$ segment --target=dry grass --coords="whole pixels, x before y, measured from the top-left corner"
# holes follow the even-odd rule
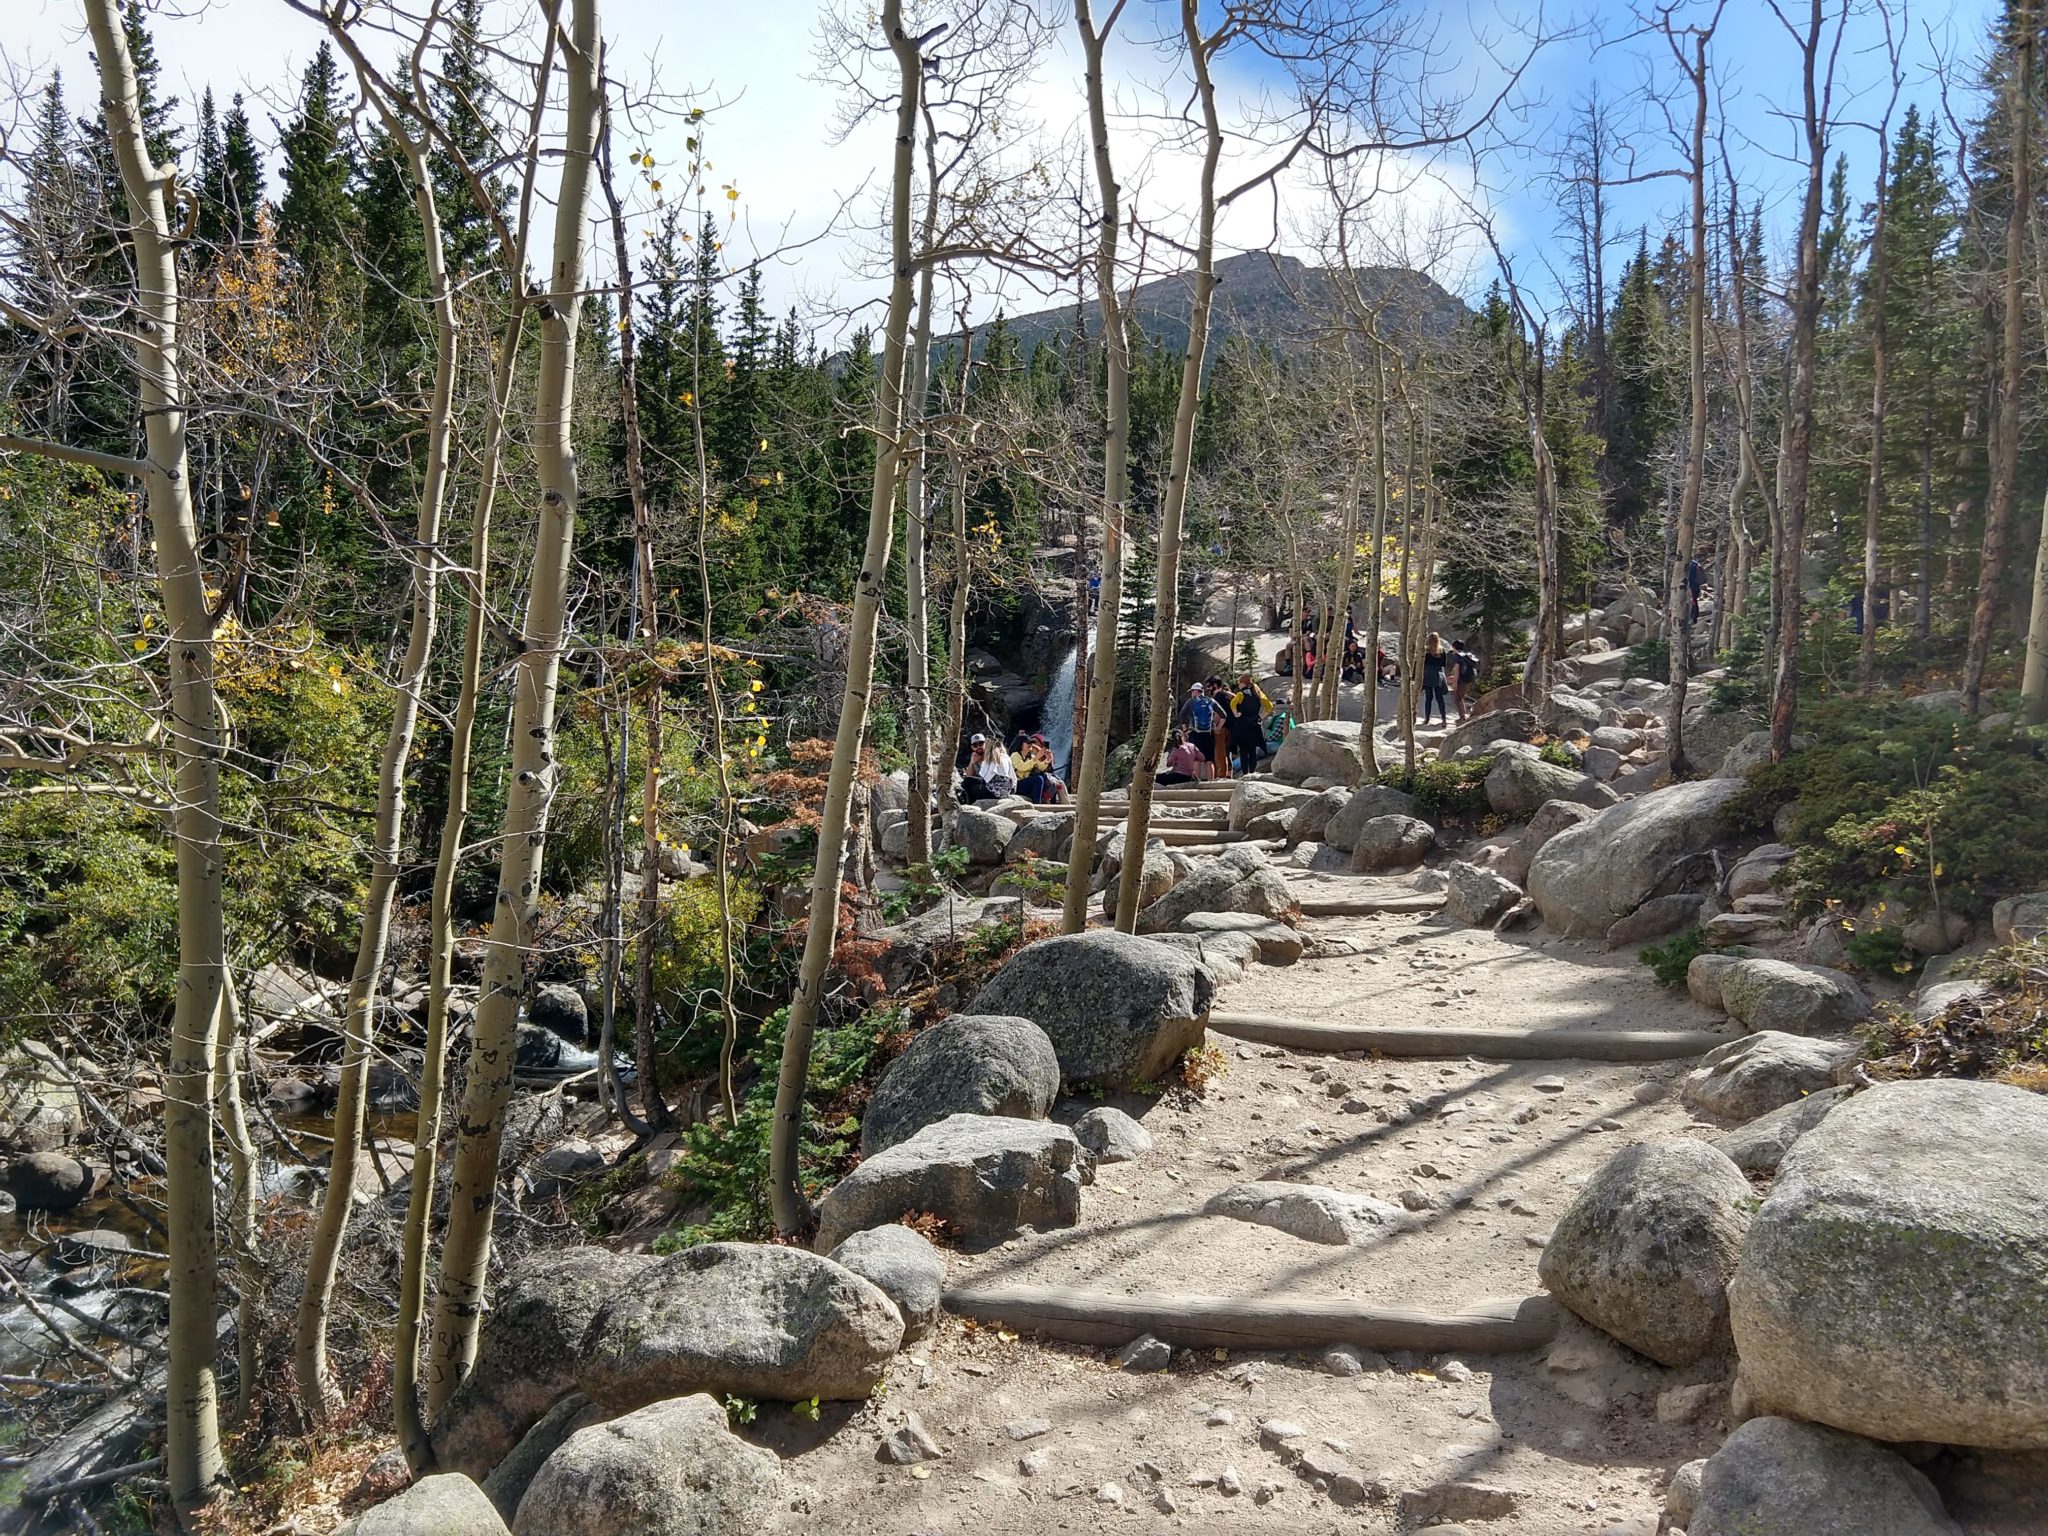
[[[1906,1010],[1892,1010],[1882,1017],[1868,1038],[1868,1072],[1877,1079],[1960,1077],[1995,1081],[2048,1094],[2048,940],[2036,940],[1993,952],[1974,964],[1974,977],[1992,988],[1988,995],[1958,998],[1934,1018],[1920,1023]]]

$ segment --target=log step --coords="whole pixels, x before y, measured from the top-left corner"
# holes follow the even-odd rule
[[[1504,1030],[1402,1027],[1327,1023],[1252,1014],[1211,1012],[1207,1028],[1230,1038],[1313,1051],[1365,1051],[1389,1057],[1435,1059],[1639,1061],[1673,1060],[1696,1057],[1741,1035],[1706,1031],[1609,1031],[1588,1029]]]
[[[1417,893],[1411,895],[1374,897],[1303,897],[1298,904],[1304,917],[1346,917],[1385,914],[1424,913],[1440,910],[1445,904],[1444,893]]]
[[[1148,1332],[1177,1347],[1283,1351],[1346,1344],[1378,1350],[1505,1352],[1535,1350],[1552,1341],[1559,1323],[1558,1305],[1546,1295],[1478,1302],[1449,1314],[1367,1305],[1350,1298],[1277,1296],[1233,1297],[1160,1293],[1117,1294],[1031,1286],[979,1286],[945,1291],[942,1304],[953,1314],[1067,1342],[1116,1347]]]

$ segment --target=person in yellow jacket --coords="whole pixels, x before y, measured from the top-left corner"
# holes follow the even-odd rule
[[[1229,696],[1227,706],[1230,747],[1238,762],[1238,771],[1241,775],[1255,772],[1265,748],[1265,716],[1273,705],[1249,673],[1241,673],[1237,687]]]

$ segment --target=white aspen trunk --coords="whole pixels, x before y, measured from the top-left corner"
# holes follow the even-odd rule
[[[244,1423],[250,1411],[260,1359],[262,1302],[268,1276],[258,1241],[256,1170],[258,1153],[247,1124],[235,1056],[238,1042],[243,1038],[243,1015],[231,976],[224,976],[221,992],[222,1017],[217,1027],[214,1075],[218,1114],[230,1161],[229,1202],[230,1225],[229,1236],[237,1298],[237,1382],[231,1422]]]
[[[875,417],[876,455],[865,552],[855,588],[844,695],[820,820],[805,942],[789,1009],[778,1079],[770,1151],[771,1204],[776,1228],[786,1236],[807,1232],[813,1218],[799,1168],[800,1131],[811,1050],[838,923],[841,860],[852,788],[869,708],[877,624],[892,535],[893,511],[901,459],[905,348],[912,298],[910,206],[919,96],[923,66],[919,42],[904,30],[901,0],[884,0],[881,25],[899,67],[900,82],[892,172],[891,227],[891,283]]]
[[[353,1203],[355,1171],[363,1135],[365,1097],[379,979],[384,968],[400,868],[407,775],[437,623],[441,532],[454,426],[454,393],[459,357],[458,327],[427,148],[392,114],[386,113],[385,128],[402,149],[413,181],[435,331],[435,358],[419,509],[410,560],[412,597],[407,647],[395,683],[393,710],[380,765],[369,880],[348,996],[328,1179],[313,1229],[295,1328],[294,1371],[301,1408],[311,1423],[323,1423],[338,1398],[327,1361],[327,1331],[343,1235]]]
[[[437,1411],[472,1364],[483,1307],[502,1137],[540,884],[548,815],[555,785],[554,712],[566,616],[566,591],[578,503],[577,471],[571,441],[571,412],[584,275],[587,205],[598,125],[600,81],[597,0],[573,0],[569,36],[561,41],[566,87],[561,171],[549,281],[537,307],[544,323],[533,416],[533,450],[541,492],[527,609],[515,675],[511,736],[512,770],[499,842],[500,872],[493,921],[474,1023],[469,1073],[459,1114],[457,1149],[451,1175],[450,1212],[428,1360],[428,1406]]]
[[[1808,32],[1803,42],[1804,131],[1808,160],[1792,305],[1794,325],[1790,357],[1791,381],[1786,403],[1786,449],[1780,466],[1782,491],[1774,569],[1775,671],[1770,713],[1771,759],[1777,763],[1789,752],[1796,713],[1798,678],[1797,655],[1802,605],[1801,572],[1815,410],[1819,310],[1819,234],[1825,172],[1826,134],[1818,99],[1817,73],[1824,14],[1821,0],[1812,0]]]
[[[179,968],[165,1081],[165,1216],[170,1317],[166,1352],[164,1469],[173,1502],[183,1520],[226,1484],[219,1438],[215,1365],[217,1289],[211,1112],[215,1040],[227,977],[218,789],[219,755],[213,641],[188,464],[177,251],[167,199],[176,168],[153,163],[144,138],[137,77],[116,0],[83,0],[99,74],[103,114],[127,205],[138,314],[130,330],[146,446],[145,501],[168,632],[169,689],[165,725],[173,768],[171,827],[176,860]]]
[[[1116,17],[1098,31],[1087,0],[1075,0],[1075,20],[1082,40],[1095,175],[1101,203],[1096,260],[1096,284],[1105,353],[1105,401],[1100,553],[1101,587],[1093,644],[1087,658],[1085,727],[1079,776],[1074,790],[1074,825],[1062,914],[1062,932],[1077,933],[1086,926],[1117,673],[1117,632],[1120,619],[1128,497],[1129,347],[1117,275],[1121,191],[1111,156],[1103,68],[1105,38]],[[1086,571],[1077,571],[1077,600],[1086,604]]]
[[[1162,506],[1155,586],[1156,621],[1151,662],[1147,725],[1137,754],[1128,800],[1125,845],[1116,910],[1116,928],[1126,933],[1135,931],[1151,805],[1160,756],[1175,709],[1172,669],[1178,620],[1178,589],[1182,528],[1190,475],[1193,440],[1215,285],[1216,178],[1223,140],[1207,44],[1201,33],[1196,0],[1182,0],[1182,26],[1204,122],[1204,145],[1198,197],[1194,282],[1189,324],[1189,339],[1173,430],[1168,479]]]
[[[928,866],[931,856],[930,814],[933,757],[926,544],[925,436],[923,423],[928,393],[934,277],[933,265],[928,259],[920,267],[917,283],[916,314],[904,411],[905,459],[904,479],[905,541],[906,698],[910,744],[909,820],[907,824],[906,863]],[[929,186],[922,235],[922,248],[929,253],[936,238],[938,195],[935,183]],[[927,143],[927,164],[936,162]]]
[[[418,1476],[433,1470],[434,1460],[421,1391],[422,1324],[427,1292],[427,1237],[438,1171],[455,936],[454,885],[462,854],[471,794],[471,758],[481,685],[491,519],[506,440],[511,388],[523,331],[524,306],[515,300],[496,358],[467,568],[458,581],[466,606],[457,703],[450,729],[448,790],[430,895],[429,946],[429,1004],[408,1202],[403,1225],[398,1314],[394,1330],[394,1430],[410,1469]]]
[[[1379,638],[1384,619],[1384,550],[1388,517],[1386,470],[1384,355],[1376,337],[1373,341],[1374,383],[1371,399],[1371,469],[1374,499],[1372,543],[1368,558],[1368,633],[1366,641],[1366,671],[1362,696],[1361,745],[1368,782],[1377,778],[1382,769],[1378,756],[1377,719],[1379,694],[1378,659]]]

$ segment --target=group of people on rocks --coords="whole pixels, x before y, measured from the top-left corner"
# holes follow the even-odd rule
[[[1020,733],[1008,747],[999,739],[977,732],[970,736],[965,755],[958,764],[961,776],[958,791],[959,802],[969,804],[1020,796],[1036,804],[1066,804],[1071,801],[1067,784],[1058,776],[1049,743],[1041,732]]]
[[[1159,785],[1185,784],[1230,777],[1233,771],[1249,775],[1274,749],[1268,738],[1268,720],[1274,705],[1250,673],[1241,673],[1234,688],[1219,676],[1191,685],[1179,712],[1179,724],[1172,736],[1164,770],[1155,777]]]

